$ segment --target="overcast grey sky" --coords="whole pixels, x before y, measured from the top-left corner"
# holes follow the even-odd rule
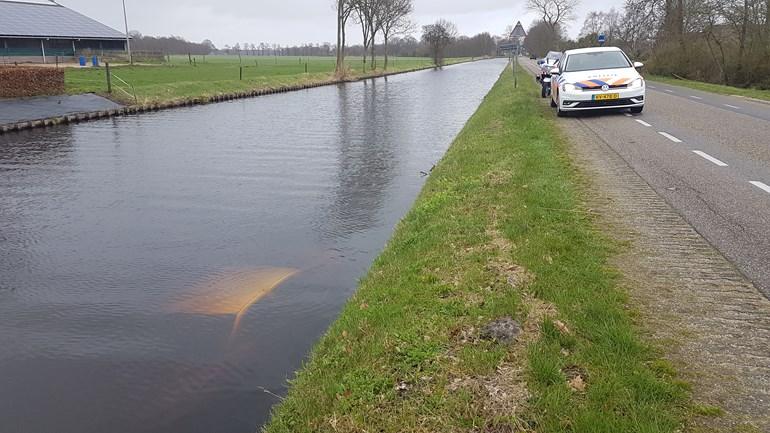
[[[335,21],[332,0],[126,0],[128,10],[129,28],[150,35],[178,35],[194,41],[210,39],[219,47],[237,42],[295,44],[310,42],[333,42],[335,35]],[[536,17],[525,10],[525,0],[414,0],[415,6],[414,20],[421,25],[431,22],[438,18],[445,18],[456,23],[461,33],[469,35],[487,31],[493,34],[501,34],[507,26],[521,20],[526,29]],[[121,0],[57,0],[62,4],[122,31],[123,27]],[[568,30],[572,37],[579,32],[585,13],[591,10],[606,10],[612,7],[620,8],[624,0],[582,0],[577,18]],[[358,35],[357,29],[351,27],[351,37]],[[352,39],[355,44],[359,37]]]

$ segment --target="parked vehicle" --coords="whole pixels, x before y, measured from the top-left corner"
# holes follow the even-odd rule
[[[540,70],[535,79],[541,83],[541,98],[548,98],[551,94],[551,70],[557,67],[561,56],[560,53],[551,51],[545,58],[538,62]]]
[[[632,62],[621,49],[614,47],[600,47],[565,51],[562,59],[555,68],[551,69],[551,105],[556,108],[559,116],[572,111],[595,110],[614,108],[629,108],[632,113],[642,113],[645,101],[645,82],[638,70],[644,67],[642,63]]]

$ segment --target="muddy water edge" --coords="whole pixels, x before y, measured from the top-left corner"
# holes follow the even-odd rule
[[[433,164],[439,159],[504,69],[505,60],[491,60],[422,72],[272,96],[4,135],[0,137],[0,432],[193,432],[246,433],[262,425],[295,369],[337,313],[416,196]]]

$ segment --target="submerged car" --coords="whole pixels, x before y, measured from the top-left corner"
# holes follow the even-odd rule
[[[638,71],[643,67],[642,63],[632,62],[621,49],[614,47],[602,47],[571,50],[566,51],[557,67],[551,70],[552,80],[551,105],[557,109],[557,115],[562,116],[568,112],[591,110],[628,108],[634,113],[642,113],[645,101],[645,81]]]

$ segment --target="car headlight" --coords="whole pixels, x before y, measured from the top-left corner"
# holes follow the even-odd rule
[[[629,90],[630,89],[636,89],[644,87],[644,82],[643,78],[638,78],[634,80],[628,85]]]
[[[562,91],[567,92],[573,92],[578,90],[578,87],[573,84],[567,83],[566,83],[562,85]]]

